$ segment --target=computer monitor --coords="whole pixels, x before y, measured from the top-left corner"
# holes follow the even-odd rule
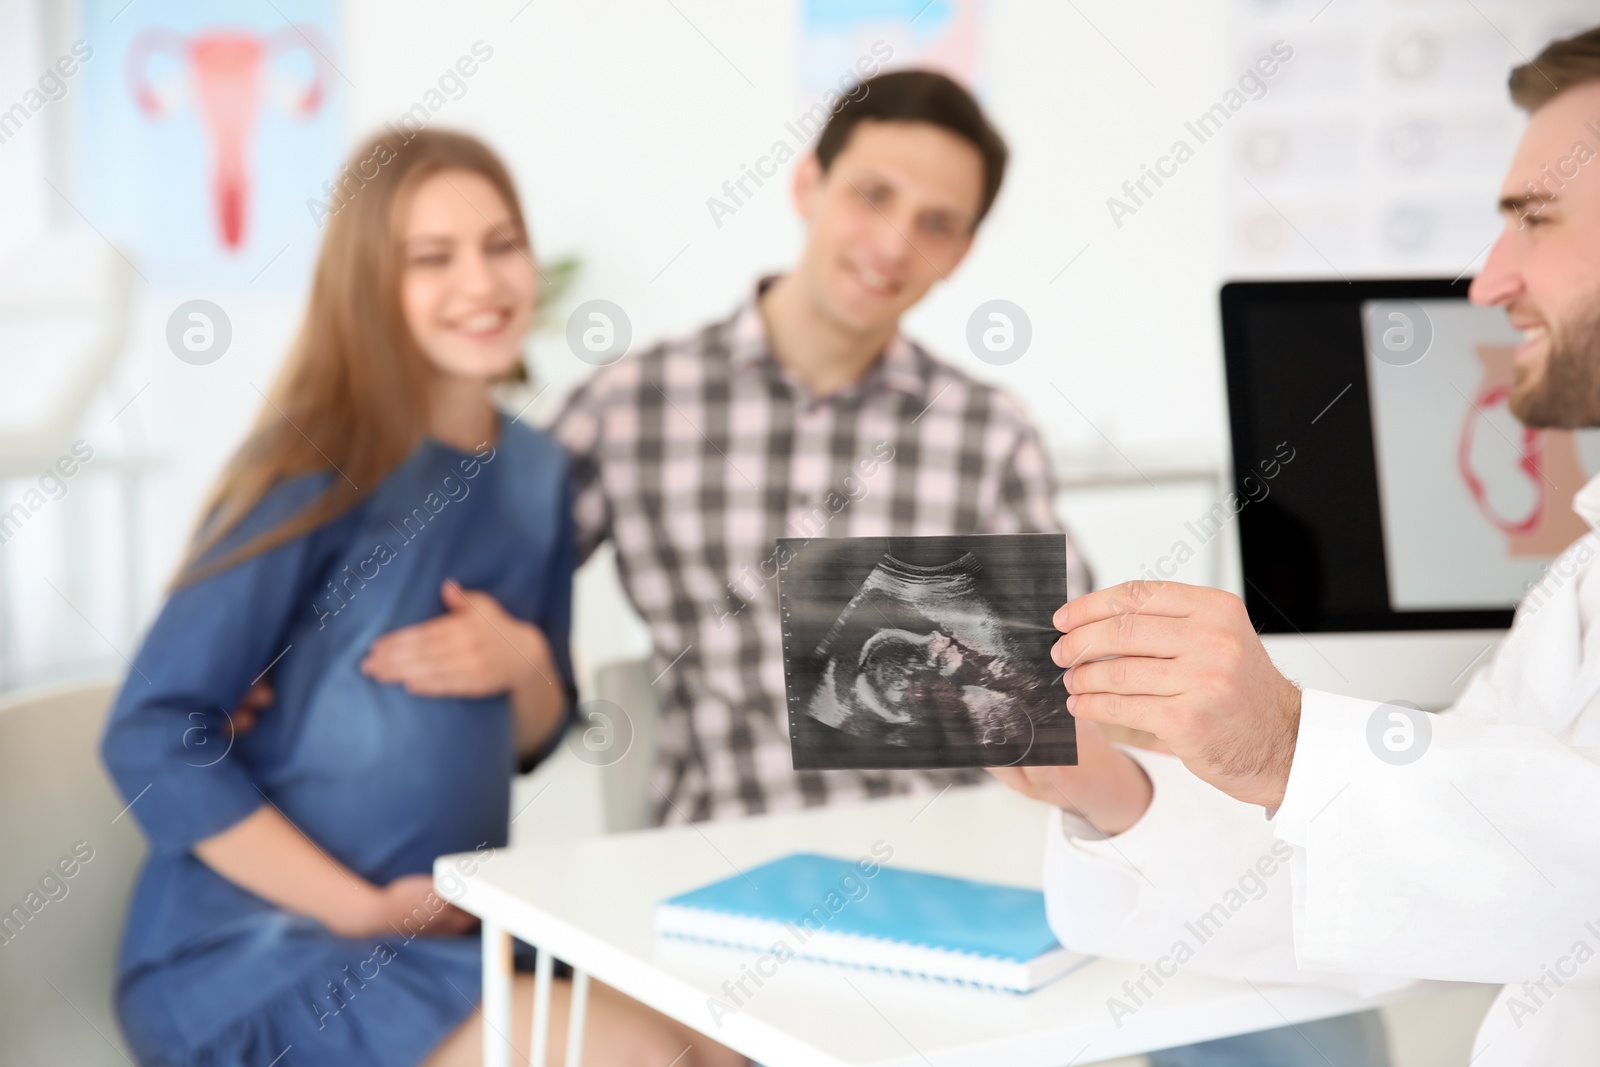
[[[1587,530],[1571,509],[1572,496],[1600,464],[1593,432],[1527,431],[1506,408],[1515,346],[1521,340],[1502,310],[1469,305],[1466,280],[1394,280],[1234,282],[1222,287],[1221,307],[1245,603],[1273,657],[1288,676],[1309,687],[1436,709],[1450,703],[1508,627],[1514,606],[1556,555]]]

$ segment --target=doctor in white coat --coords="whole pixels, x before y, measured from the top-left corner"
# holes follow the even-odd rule
[[[1142,976],[1106,1002],[1119,1024],[1161,995],[1161,985],[1183,967],[1260,981],[1318,982],[1371,991],[1422,977],[1504,984],[1475,1039],[1473,1067],[1600,1065],[1600,534],[1600,477],[1579,491],[1573,506],[1592,529],[1558,558],[1520,607],[1507,638],[1449,711],[1437,715],[1297,688],[1274,668],[1236,596],[1176,583],[1129,583],[1080,598],[1058,611],[1056,658],[1082,729],[1079,766],[999,771],[1007,784],[1061,809],[1050,822],[1045,876],[1053,926],[1068,947],[1144,962]],[[1502,306],[1526,339],[1516,350],[1511,409],[1529,427],[1600,427],[1600,27],[1552,45],[1511,75],[1512,96],[1531,116],[1502,189],[1503,231],[1470,292],[1475,302]],[[1119,724],[1156,734],[1173,755],[1108,746],[1092,723]]]

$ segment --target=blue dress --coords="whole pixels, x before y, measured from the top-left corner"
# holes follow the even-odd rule
[[[120,954],[117,1008],[129,1045],[145,1065],[248,1065],[266,1067],[292,1047],[282,1064],[396,1065],[417,1063],[474,1010],[480,995],[480,938],[416,936],[423,922],[374,939],[337,938],[315,920],[274,906],[213,872],[189,850],[270,802],[327,853],[375,885],[430,869],[439,854],[490,850],[507,843],[511,782],[518,767],[508,698],[424,698],[364,677],[358,667],[375,637],[441,614],[440,585],[446,577],[495,596],[509,614],[539,626],[548,637],[572,705],[568,640],[574,555],[566,458],[549,437],[502,418],[499,442],[470,454],[428,439],[356,507],[312,532],[174,592],[150,630],[114,706],[102,745],[102,756],[152,847],[133,896]],[[217,550],[217,556],[302,509],[337,475],[314,475],[276,486]],[[234,738],[226,714],[267,667],[277,696],[253,730]]]

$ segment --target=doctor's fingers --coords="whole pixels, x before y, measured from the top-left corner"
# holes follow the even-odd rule
[[[1095,692],[1071,695],[1067,702],[1068,711],[1076,718],[1098,723],[1124,726],[1156,735],[1164,739],[1171,733],[1174,716],[1183,714],[1178,698],[1170,697]]]
[[[1135,580],[1090,593],[1070,601],[1057,610],[1053,618],[1056,628],[1065,632],[1092,623],[1124,615],[1149,615],[1185,618],[1206,609],[1219,594],[1217,590],[1174,582]]]
[[[1118,693],[1128,695],[1176,696],[1193,688],[1187,674],[1175,660],[1134,656],[1120,656],[1114,658],[1083,663],[1065,672],[1064,683],[1070,694],[1098,693]]]
[[[1193,644],[1192,625],[1186,620],[1157,616],[1123,615],[1079,626],[1060,637],[1052,648],[1052,658],[1057,666],[1072,667],[1109,656],[1143,656],[1171,658],[1187,652]]]

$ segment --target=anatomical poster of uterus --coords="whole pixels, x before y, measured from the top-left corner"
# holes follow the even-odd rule
[[[1573,496],[1600,467],[1600,435],[1523,427],[1507,406],[1514,377],[1514,350],[1522,338],[1499,308],[1476,308],[1459,299],[1366,303],[1362,309],[1390,602],[1394,610],[1460,609],[1511,606],[1559,553],[1588,530],[1571,508]]]
[[[305,204],[336,171],[345,138],[341,113],[345,80],[336,5],[318,0],[279,0],[275,5],[235,0],[141,0],[84,0],[82,25],[92,28],[93,55],[82,66],[76,189],[83,215],[115,242],[152,283],[273,291],[300,287],[321,235]]]

